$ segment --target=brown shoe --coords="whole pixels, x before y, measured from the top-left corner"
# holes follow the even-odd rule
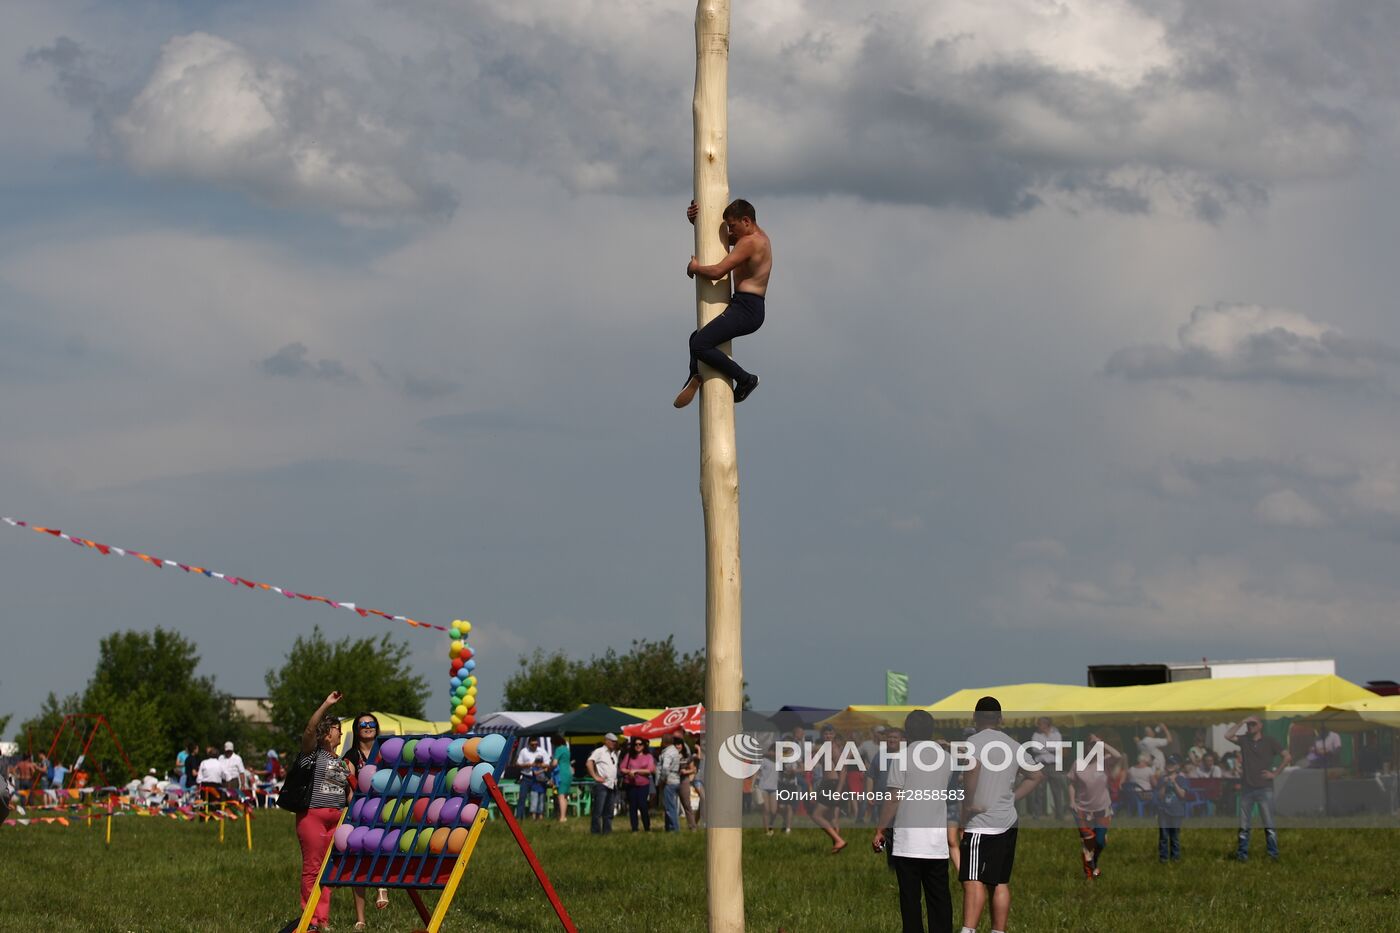
[[[673,406],[678,409],[685,408],[691,403],[700,387],[700,379],[696,376],[691,376],[673,402]]]

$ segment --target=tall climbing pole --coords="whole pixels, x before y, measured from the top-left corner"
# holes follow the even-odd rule
[[[716,763],[722,741],[738,731],[743,694],[741,647],[741,600],[739,490],[733,395],[729,380],[702,364],[700,403],[700,487],[706,539],[706,691],[708,763]],[[701,264],[715,264],[725,256],[726,244],[721,235],[722,212],[729,199],[727,171],[727,79],[730,15],[730,0],[699,0],[696,17],[697,68],[693,106],[694,130],[694,189],[699,211],[695,226],[695,255]],[[744,892],[742,874],[742,783],[716,767],[707,767],[705,778],[707,803],[706,838],[707,897],[710,933],[741,933],[744,929]],[[728,280],[713,282],[696,275],[697,326],[703,326],[723,311],[731,296]]]

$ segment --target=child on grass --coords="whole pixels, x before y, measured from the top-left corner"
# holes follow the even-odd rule
[[[1189,792],[1181,773],[1181,762],[1179,756],[1171,755],[1166,758],[1165,772],[1157,779],[1155,791],[1155,803],[1158,816],[1159,834],[1158,855],[1161,863],[1180,860],[1180,833],[1185,814],[1185,802]]]

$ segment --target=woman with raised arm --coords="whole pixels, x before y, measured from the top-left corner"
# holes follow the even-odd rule
[[[311,770],[310,792],[307,807],[296,813],[296,832],[302,853],[301,902],[303,910],[316,881],[342,812],[350,800],[354,768],[337,754],[342,741],[340,720],[329,711],[343,696],[337,691],[332,691],[310,718],[300,741],[297,768]],[[330,888],[321,891],[309,930],[327,931],[331,896]]]

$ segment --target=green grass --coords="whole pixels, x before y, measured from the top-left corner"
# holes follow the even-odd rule
[[[1011,930],[1074,931],[1106,929],[1224,931],[1384,930],[1400,926],[1400,882],[1393,868],[1400,831],[1319,829],[1282,832],[1283,861],[1274,865],[1259,853],[1249,865],[1226,861],[1234,843],[1232,831],[1187,826],[1184,835],[1184,862],[1169,867],[1157,864],[1155,829],[1118,827],[1111,832],[1100,881],[1087,884],[1077,868],[1077,838],[1071,829],[1023,830],[1018,845]],[[5,881],[0,896],[0,931],[272,933],[297,914],[299,855],[291,816],[274,810],[254,822],[255,851],[245,851],[242,823],[226,824],[226,842],[220,846],[216,826],[126,816],[115,819],[111,848],[104,845],[100,822],[91,827],[46,825],[0,828]],[[697,931],[705,929],[703,834],[589,835],[583,820],[564,825],[534,824],[527,827],[533,845],[581,931]],[[869,830],[851,829],[849,850],[833,858],[817,830],[805,828],[771,838],[751,830],[744,839],[748,929],[755,931],[870,931],[899,929],[894,880],[881,857],[869,852]],[[444,929],[497,933],[560,929],[503,822],[488,824]],[[368,911],[371,930],[409,931],[420,925],[408,902],[397,893],[387,912]],[[354,921],[351,895],[342,889],[333,900],[334,929],[348,933]]]

